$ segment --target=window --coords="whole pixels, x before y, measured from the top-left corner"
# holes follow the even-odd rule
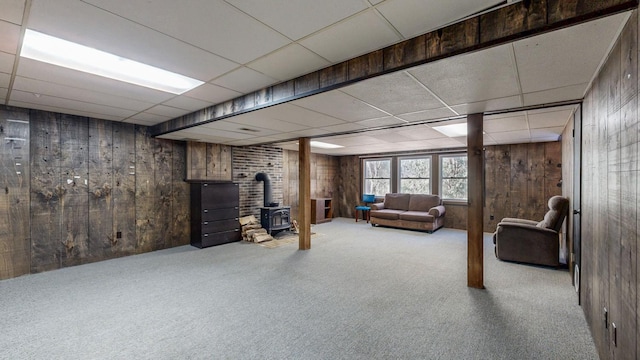
[[[441,198],[446,199],[458,199],[462,200],[467,199],[467,170],[468,164],[466,155],[457,154],[459,155],[444,155],[440,157],[440,169],[441,187],[440,185]]]
[[[399,158],[399,193],[426,194],[431,194],[432,192],[430,179],[431,177],[431,157],[423,157],[419,158]]]
[[[369,194],[374,194],[377,196],[383,196],[386,194],[391,192],[391,159],[377,159],[373,160],[364,160],[364,193]]]

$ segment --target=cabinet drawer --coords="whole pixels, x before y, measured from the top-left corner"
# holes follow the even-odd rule
[[[212,209],[208,208],[202,209],[202,221],[213,221],[229,219],[235,219],[236,221],[239,216],[239,211],[237,206],[232,208],[218,209]]]
[[[202,241],[201,243],[202,247],[206,247],[228,243],[238,241],[240,240],[240,229],[235,230],[212,233],[206,233],[202,234]]]
[[[239,186],[235,183],[229,183],[227,184],[219,184],[213,185],[203,184],[202,189],[201,197],[202,204],[207,204],[208,208],[213,209],[222,209],[237,206],[239,197]]]
[[[238,229],[240,228],[239,222],[237,218],[222,220],[214,221],[203,221],[201,229],[202,233],[207,233],[220,232]]]

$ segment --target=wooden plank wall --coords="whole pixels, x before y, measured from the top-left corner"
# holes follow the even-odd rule
[[[188,184],[184,182],[186,145],[182,142],[150,138],[147,127],[41,111],[0,107],[0,131],[4,136],[25,139],[8,142],[0,150],[0,174],[5,196],[0,206],[6,210],[0,222],[0,279],[165,248],[189,243],[189,195]]]
[[[505,217],[518,217],[530,219],[542,219],[548,208],[547,203],[549,197],[561,194],[562,190],[558,185],[562,178],[561,142],[489,146],[485,146],[485,189],[484,232],[494,232],[498,222]],[[341,217],[355,217],[354,206],[360,202],[361,187],[360,160],[358,156],[344,156],[339,158],[339,180],[337,186],[337,198],[334,198],[334,213]],[[446,205],[445,227],[460,229],[467,229],[467,205],[450,203]]]
[[[186,180],[193,180],[232,181],[232,147],[225,145],[188,141],[186,151]]]
[[[29,204],[29,181],[30,177],[29,156],[30,143],[29,134],[29,115],[27,110],[0,108],[0,137],[12,139],[2,142],[0,149],[0,192],[2,196],[0,203],[0,252],[0,279],[14,277],[29,273],[31,264]]]
[[[310,154],[311,176],[311,186],[310,190],[312,198],[320,197],[325,198],[332,198],[332,203],[336,204],[338,193],[337,189],[339,168],[339,158],[333,156],[318,154]],[[292,219],[297,219],[299,211],[299,204],[298,189],[299,183],[298,178],[299,160],[298,151],[283,150],[283,182],[284,186],[283,191],[285,205],[291,206],[291,213]],[[335,212],[336,205],[334,205],[334,217],[338,217]]]
[[[638,339],[639,307],[638,286],[639,271],[637,266],[638,240],[638,185],[638,163],[640,156],[638,142],[638,12],[634,11],[610,55],[585,97],[583,105],[582,169],[581,290],[581,303],[601,359],[635,359],[640,353],[640,343]],[[608,309],[609,323],[604,322],[604,308]],[[611,323],[616,323],[616,335]]]

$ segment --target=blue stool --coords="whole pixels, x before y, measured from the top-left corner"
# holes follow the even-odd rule
[[[371,207],[367,205],[374,202],[375,200],[375,195],[373,194],[363,194],[363,196],[362,200],[365,204],[366,205],[361,205],[355,206],[355,220],[357,223],[358,219],[358,211],[362,211],[362,216],[366,219],[367,223],[369,222],[370,218],[370,213]]]

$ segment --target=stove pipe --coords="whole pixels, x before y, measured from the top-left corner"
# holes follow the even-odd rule
[[[255,174],[255,180],[258,181],[263,181],[264,183],[264,207],[269,207],[273,205],[272,198],[272,192],[270,180],[268,174],[262,172]]]

